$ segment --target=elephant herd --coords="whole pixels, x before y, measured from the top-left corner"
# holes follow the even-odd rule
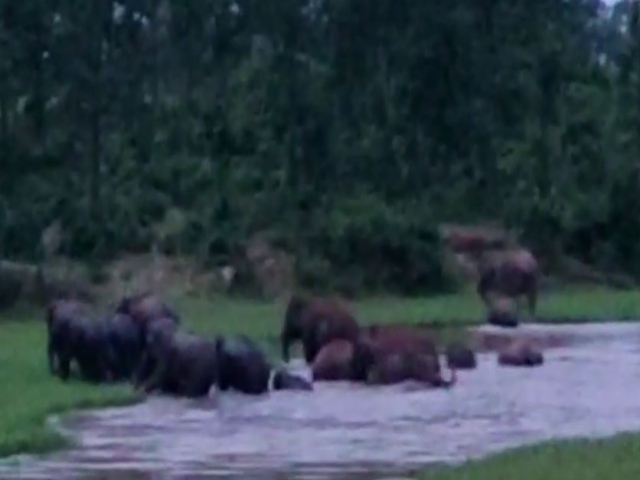
[[[312,382],[287,370],[285,366],[274,366],[263,352],[249,337],[242,335],[200,336],[182,327],[180,316],[159,297],[149,292],[124,297],[111,312],[98,319],[93,318],[88,306],[72,300],[54,300],[46,309],[48,363],[51,372],[64,380],[69,379],[72,362],[76,364],[81,378],[92,383],[130,381],[136,390],[147,393],[154,392],[194,398],[208,395],[212,385],[222,392],[231,389],[245,394],[258,395],[273,390],[313,390]],[[426,331],[412,327],[385,325],[360,326],[347,305],[337,298],[312,297],[294,293],[290,300],[285,313],[280,336],[282,360],[288,363],[292,344],[299,341],[302,345],[305,359],[311,370],[313,381],[349,381],[372,385],[390,384],[413,380],[432,387],[448,388],[456,384],[456,370],[476,368],[476,356],[472,349],[461,342],[453,342],[446,346],[444,353],[449,373],[444,375],[435,341]],[[498,363],[502,365],[533,366],[543,364],[542,353],[524,338],[513,341],[498,353]]]

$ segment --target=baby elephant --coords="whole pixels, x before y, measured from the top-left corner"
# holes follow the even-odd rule
[[[499,365],[507,366],[530,367],[539,366],[544,363],[544,358],[542,353],[529,339],[515,339],[498,353],[498,361]]]
[[[447,366],[451,369],[464,370],[471,370],[476,368],[477,364],[476,354],[470,347],[461,342],[452,342],[445,348],[445,357],[447,362]]]

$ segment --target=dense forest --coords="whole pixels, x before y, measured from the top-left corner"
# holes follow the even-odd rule
[[[257,231],[296,255],[301,278],[341,278],[357,287],[431,291],[447,288],[439,263],[437,227],[443,223],[503,222],[536,252],[560,251],[597,267],[640,277],[640,8],[637,1],[624,1],[611,6],[595,0],[462,0],[458,1],[258,0],[0,0],[0,139],[2,156],[0,182],[0,257],[34,262],[42,255],[41,234],[46,227],[56,222],[64,228],[64,254],[83,259],[108,259],[124,252],[148,251],[161,221],[174,218],[172,251],[198,255],[206,264],[223,265]]]

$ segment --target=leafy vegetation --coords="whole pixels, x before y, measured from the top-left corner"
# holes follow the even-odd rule
[[[123,252],[148,251],[153,243],[167,251],[194,254],[203,264],[220,265],[236,261],[244,244],[255,232],[266,232],[273,241],[296,254],[298,275],[305,284],[350,290],[381,290],[408,293],[449,290],[441,268],[436,231],[439,223],[499,221],[516,231],[537,253],[567,253],[600,268],[640,276],[638,170],[640,99],[640,34],[637,2],[626,0],[609,7],[598,0],[425,3],[328,0],[314,2],[234,0],[71,1],[0,0],[0,141],[3,169],[0,179],[0,255],[11,258],[40,259],[42,229],[59,221],[62,228],[61,251],[70,256],[97,261]]]

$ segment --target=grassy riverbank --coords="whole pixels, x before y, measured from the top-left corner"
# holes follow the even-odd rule
[[[461,466],[423,474],[419,480],[511,480],[515,479],[534,480],[566,480],[570,479],[593,480],[634,480],[640,477],[640,462],[637,455],[640,450],[640,434],[625,433],[608,438],[595,440],[580,440],[549,442],[529,447],[520,448],[508,451],[480,460],[467,462]]]
[[[63,383],[49,374],[46,363],[45,346],[46,333],[41,314],[25,316],[23,312],[0,319],[0,397],[2,404],[0,411],[0,457],[20,452],[40,452],[64,446],[66,442],[45,426],[45,419],[50,414],[76,408],[86,408],[128,403],[136,400],[128,387],[95,387],[75,382]],[[175,302],[189,328],[205,333],[247,333],[258,338],[276,338],[285,306],[220,298],[214,301],[183,300]],[[375,298],[357,302],[355,309],[362,323],[380,322],[393,323],[421,323],[436,320],[454,325],[482,321],[483,309],[475,295],[453,295],[453,296],[418,299]],[[613,319],[624,317],[640,317],[640,291],[616,292],[597,289],[588,291],[575,290],[543,296],[540,302],[540,315],[547,318],[566,317]]]

